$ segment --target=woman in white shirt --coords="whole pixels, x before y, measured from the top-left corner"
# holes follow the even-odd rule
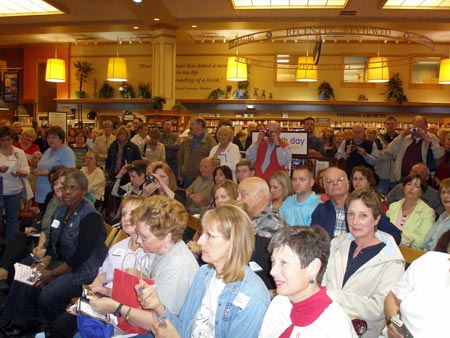
[[[241,154],[240,154],[238,146],[232,143],[233,137],[233,131],[231,127],[227,126],[223,126],[218,129],[216,136],[219,143],[213,147],[210,152],[209,157],[215,158],[219,161],[221,166],[227,165],[233,172],[233,179],[236,183],[236,177],[235,173],[236,165],[241,159]]]

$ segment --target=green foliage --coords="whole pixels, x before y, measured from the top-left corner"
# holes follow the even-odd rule
[[[402,102],[407,102],[407,98],[405,94],[404,93],[403,86],[403,82],[400,78],[398,71],[397,73],[394,73],[386,84],[387,89],[388,88],[384,94],[387,101],[395,101],[400,104],[404,103]]]
[[[99,98],[112,98],[114,95],[114,88],[106,81],[104,81],[102,86],[99,90]]]
[[[138,98],[151,98],[151,86],[149,82],[145,83],[141,82],[138,85],[138,95],[137,93]]]
[[[130,83],[126,82],[123,82],[119,88],[119,91],[123,99],[124,98],[135,98],[135,92],[133,87]]]
[[[318,86],[317,91],[319,97],[323,97],[327,100],[331,98],[335,99],[334,91],[330,84],[328,82],[324,81]]]
[[[164,107],[165,102],[166,104],[166,100],[164,97],[158,96],[154,96],[150,99],[152,99],[150,106],[151,109],[156,109],[162,111]]]
[[[186,111],[188,110],[182,103],[178,102],[171,108],[171,110],[176,111]]]
[[[73,62],[73,65],[75,69],[75,76],[78,81],[79,81],[79,90],[81,93],[83,83],[86,83],[88,75],[93,71],[93,68],[91,63],[84,61],[83,61],[78,60]]]
[[[208,99],[213,100],[223,99],[225,94],[225,92],[220,88],[218,88],[214,90],[209,94]]]

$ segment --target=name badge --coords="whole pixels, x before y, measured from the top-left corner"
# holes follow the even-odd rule
[[[60,221],[56,219],[55,218],[51,224],[51,227],[56,229],[59,228],[60,224]]]
[[[259,264],[254,261],[251,261],[247,264],[249,264],[249,266],[253,272],[255,272],[262,271],[263,269]]]
[[[123,256],[125,252],[125,250],[120,248],[118,248],[111,254],[114,256]]]
[[[246,307],[250,299],[250,297],[242,293],[239,293],[236,297],[233,302],[233,305],[241,309],[242,310]]]

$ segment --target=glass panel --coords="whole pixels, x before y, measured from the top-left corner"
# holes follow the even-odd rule
[[[421,57],[419,58],[415,58],[414,62],[411,66],[411,84],[438,84],[439,73],[440,59],[439,57]]]
[[[368,61],[370,57],[368,56],[344,56],[344,83],[360,83],[367,82],[367,74],[366,70]]]

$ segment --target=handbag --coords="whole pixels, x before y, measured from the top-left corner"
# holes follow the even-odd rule
[[[23,186],[21,192],[21,196],[22,200],[27,201],[28,201],[34,197],[34,194],[30,184],[27,178],[23,177],[21,178]]]
[[[142,279],[148,284],[154,284],[153,280],[144,277],[142,272],[136,268],[137,264],[138,264],[136,256],[130,253],[124,257],[122,264],[122,269],[115,269],[114,272],[112,293],[111,298],[123,304],[132,308],[142,309],[137,297],[134,287]],[[122,316],[118,318],[118,327],[127,333],[137,333],[141,334],[149,332],[148,331],[134,326],[129,323],[128,324]],[[135,268],[123,271],[123,264],[127,257],[127,256],[131,256],[135,258]],[[138,263],[141,263],[142,264],[144,260]]]

